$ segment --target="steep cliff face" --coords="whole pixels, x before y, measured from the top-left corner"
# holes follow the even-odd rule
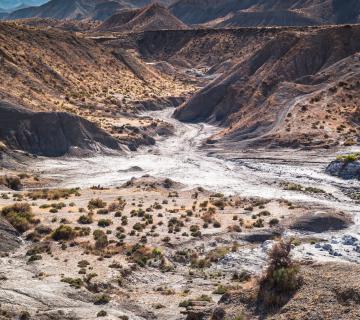
[[[32,112],[0,101],[0,138],[8,147],[25,151],[33,154],[45,156],[61,156],[70,153],[82,154],[107,149],[120,150],[120,146],[116,140],[90,122],[77,116],[66,113],[56,112]]]

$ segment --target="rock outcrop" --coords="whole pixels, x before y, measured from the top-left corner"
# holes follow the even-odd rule
[[[343,179],[356,179],[360,180],[360,162],[359,160],[355,161],[350,161],[336,160],[332,162],[331,162],[326,169],[326,173],[330,174],[331,175],[339,177]]]
[[[61,156],[70,152],[80,155],[90,151],[99,151],[107,149],[121,150],[117,141],[94,124],[78,116],[63,112],[32,112],[25,109],[8,104],[4,102],[0,102],[0,138],[8,147],[25,151],[32,154],[46,156]]]
[[[0,254],[5,252],[9,252],[13,250],[18,247],[21,243],[18,232],[6,221],[4,220],[0,217]]]

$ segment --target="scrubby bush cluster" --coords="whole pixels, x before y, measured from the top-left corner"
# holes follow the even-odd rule
[[[292,261],[291,254],[291,249],[292,245],[291,241],[280,240],[279,242],[275,244],[269,253],[269,264],[265,274],[260,282],[259,299],[267,308],[276,308],[285,304],[301,285],[302,279],[299,275],[299,267]]]
[[[27,197],[28,197],[33,200],[43,199],[46,200],[52,200],[67,199],[72,195],[76,196],[80,196],[80,193],[78,188],[75,188],[71,189],[44,189],[31,192],[27,193]]]
[[[16,176],[4,176],[0,177],[0,185],[3,185],[10,189],[17,191],[21,189],[22,186],[20,178]]]
[[[352,162],[356,161],[360,159],[360,152],[355,153],[346,155],[344,155],[338,156],[337,159],[338,160],[346,162]]]
[[[34,218],[31,207],[28,203],[16,203],[16,204],[6,207],[1,210],[2,214],[9,223],[18,231],[22,233],[30,229],[32,225],[38,222],[34,220]]]

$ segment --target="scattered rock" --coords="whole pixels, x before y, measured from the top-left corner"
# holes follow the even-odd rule
[[[342,242],[344,245],[353,246],[357,244],[358,244],[359,240],[353,236],[349,235],[344,235],[342,238]]]

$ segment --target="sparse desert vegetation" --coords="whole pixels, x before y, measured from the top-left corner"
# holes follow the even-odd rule
[[[45,275],[51,267],[55,282],[68,284],[68,290],[84,290],[93,296],[92,303],[97,308],[96,314],[101,313],[103,307],[117,301],[119,292],[127,291],[130,298],[140,295],[144,310],[157,310],[161,315],[175,309],[190,314],[199,306],[205,309],[213,307],[218,296],[236,292],[256,278],[256,274],[243,270],[217,270],[218,266],[234,256],[241,255],[255,245],[249,240],[242,240],[273,230],[273,239],[276,239],[277,228],[286,226],[290,217],[303,217],[311,212],[311,208],[279,200],[267,200],[259,198],[246,198],[209,192],[202,188],[184,191],[163,186],[145,190],[152,178],[133,180],[133,187],[114,188],[43,190],[37,193],[22,191],[22,203],[11,197],[1,199],[2,216],[28,239],[26,258],[26,263],[37,267],[40,273]],[[263,263],[269,265],[264,277],[258,280],[259,300],[268,308],[279,308],[292,297],[302,284],[300,269],[301,265],[292,261],[290,251],[294,244],[301,246],[303,239],[290,242],[281,241],[275,244]],[[132,277],[147,277],[145,274],[164,275],[163,279],[147,285],[139,280],[132,282]],[[171,284],[175,278],[181,283],[180,288]],[[154,300],[165,301],[159,305],[154,305]],[[200,283],[207,284],[205,290]],[[40,281],[47,279],[40,276]],[[194,279],[201,279],[199,284]],[[150,290],[151,295],[144,294]]]
[[[0,318],[27,320],[115,319],[128,320],[217,320],[360,319],[360,244],[358,215],[360,199],[360,154],[358,149],[360,129],[360,6],[357,0],[269,1],[162,0],[158,1],[98,0],[51,0],[41,6],[40,0],[24,0],[22,4],[0,1],[0,42]]]

